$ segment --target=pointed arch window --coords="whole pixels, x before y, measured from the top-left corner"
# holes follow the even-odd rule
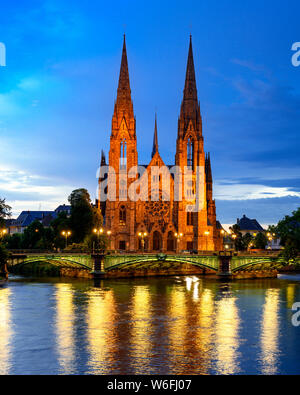
[[[187,143],[187,166],[192,168],[193,167],[194,157],[194,144],[190,136]]]
[[[120,168],[124,170],[127,166],[127,143],[126,139],[122,139],[124,140],[121,140],[120,149]]]
[[[187,215],[187,226],[193,226],[194,223],[193,218],[194,220],[193,213],[193,212],[188,212]]]
[[[119,215],[119,221],[120,225],[125,226],[126,224],[126,208],[125,206],[121,206],[120,208]]]

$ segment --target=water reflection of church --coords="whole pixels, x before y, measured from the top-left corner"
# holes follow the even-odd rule
[[[178,125],[178,132],[176,148],[175,164],[171,166],[165,166],[159,152],[157,121],[155,121],[154,141],[151,161],[147,168],[147,172],[151,175],[151,167],[165,167],[169,169],[175,165],[184,171],[184,167],[189,166],[193,171],[193,181],[191,185],[191,192],[195,190],[195,169],[200,166],[205,169],[203,188],[204,203],[201,212],[190,212],[191,202],[186,200],[174,201],[174,181],[171,176],[170,201],[164,201],[161,195],[158,201],[131,201],[125,192],[123,197],[123,188],[116,188],[116,201],[109,200],[100,204],[106,227],[112,232],[111,247],[116,250],[137,251],[142,250],[142,241],[138,234],[145,234],[145,250],[149,252],[172,252],[180,250],[201,251],[222,249],[221,225],[216,221],[216,209],[213,197],[213,183],[210,156],[204,153],[204,141],[202,133],[202,120],[198,101],[192,45],[191,39],[189,51],[184,93]],[[115,104],[110,142],[109,165],[115,169],[117,186],[122,185],[124,173],[138,164],[136,122],[131,95],[125,37],[124,42],[117,98]],[[106,166],[106,160],[103,152],[101,166]],[[180,239],[176,238],[175,233],[182,235]],[[128,181],[127,189],[134,179]],[[159,177],[160,189],[163,180]]]

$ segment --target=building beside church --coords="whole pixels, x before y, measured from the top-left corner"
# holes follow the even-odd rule
[[[145,172],[130,175],[131,170],[139,165],[138,159],[137,142],[138,134],[131,93],[125,36],[124,38],[119,82],[112,123],[108,164],[104,152],[102,152],[99,182],[99,196],[98,205],[101,209],[106,230],[111,231],[111,249],[132,252],[144,250],[148,252],[213,251],[223,250],[222,226],[216,221],[216,208],[213,196],[213,181],[210,154],[205,154],[202,130],[202,121],[198,99],[191,37],[190,42],[184,91],[178,126],[175,161],[174,165],[165,165],[159,151],[158,130],[157,119],[155,119],[154,138],[151,161],[145,168]],[[183,182],[178,184],[178,177],[171,172],[175,165],[182,173],[189,171],[189,181],[186,186]],[[138,183],[137,194],[144,190],[143,198],[133,199],[129,197],[129,188]],[[169,193],[165,193],[165,172],[169,173]],[[157,173],[157,169],[166,169],[163,173]],[[112,191],[114,181],[117,186],[113,194]],[[197,210],[196,200],[202,201]],[[109,166],[107,174],[102,170]],[[152,180],[157,187],[152,188]],[[183,190],[183,198],[178,198]],[[153,190],[156,194],[153,200]]]

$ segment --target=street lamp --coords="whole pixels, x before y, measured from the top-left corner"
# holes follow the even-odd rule
[[[180,242],[183,236],[183,233],[175,233],[175,236],[177,240],[177,251],[179,254],[180,248]]]
[[[233,239],[234,243],[234,247],[236,250],[236,246],[235,242],[238,236],[236,234],[232,234],[231,237]]]
[[[71,231],[62,231],[62,233],[61,233],[64,238],[65,236],[66,242],[66,249],[68,245],[68,239],[71,235]]]
[[[273,238],[270,234],[270,237],[268,238],[270,245],[270,250],[272,250],[272,246]]]
[[[142,250],[143,254],[144,253],[145,247],[145,238],[148,236],[147,232],[140,232],[138,235],[141,240]]]
[[[111,250],[111,239],[112,231],[108,230],[110,231],[107,231],[107,235],[109,239],[109,250]]]
[[[208,237],[210,234],[210,232],[209,231],[205,231],[204,233],[206,241],[206,252],[208,249]]]
[[[94,232],[95,235],[97,235],[98,243],[98,248],[97,248],[99,251],[100,240],[100,236],[103,235],[104,231],[104,229],[102,228],[95,228],[93,232]]]
[[[1,238],[5,236],[7,233],[7,229],[0,229],[0,234]]]

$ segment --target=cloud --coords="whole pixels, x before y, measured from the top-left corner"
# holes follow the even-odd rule
[[[249,60],[243,60],[236,58],[234,58],[230,61],[234,64],[238,65],[247,69],[254,72],[261,73],[262,73],[269,76],[270,74],[270,73],[265,66],[261,65]]]
[[[7,203],[13,207],[13,216],[18,215],[21,210],[38,210],[42,204],[44,210],[45,209],[50,210],[55,208],[59,205],[65,203],[69,195],[74,188],[68,185],[59,185],[58,181],[53,179],[48,179],[34,174],[30,174],[24,171],[13,169],[0,165],[0,196],[7,199]]]
[[[215,198],[219,200],[255,200],[267,198],[279,198],[291,196],[300,198],[300,192],[293,191],[292,188],[282,187],[272,187],[264,185],[254,184],[239,184],[229,180],[227,183],[220,184],[216,183],[215,186]]]

